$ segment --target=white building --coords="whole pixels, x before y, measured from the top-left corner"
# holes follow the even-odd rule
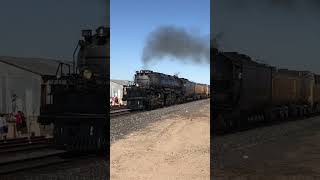
[[[122,101],[123,93],[123,88],[125,85],[129,85],[130,81],[124,80],[112,80],[111,78],[110,83],[110,98],[114,97],[118,97],[120,104],[123,105],[126,103]]]
[[[40,135],[40,131],[39,126],[37,122],[37,117],[39,116],[42,103],[46,103],[47,96],[46,91],[48,86],[44,83],[43,78],[46,75],[55,75],[58,67],[61,61],[54,60],[50,59],[30,58],[10,57],[0,57],[0,113],[7,114],[11,113],[13,111],[13,107],[12,98],[15,93],[22,103],[21,107],[26,117],[28,130],[29,132],[33,132],[37,135]]]

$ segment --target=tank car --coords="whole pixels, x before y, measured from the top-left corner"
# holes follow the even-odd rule
[[[274,72],[272,86],[273,86],[272,93],[272,101],[273,105],[277,110],[277,116],[282,119],[286,119],[290,116],[294,117],[297,116],[303,116],[307,114],[311,113],[313,106],[313,95],[314,77],[312,73],[305,71],[299,71],[284,69],[279,69]]]
[[[98,27],[95,34],[92,34],[92,30],[82,30],[83,39],[79,41],[74,53],[73,73],[62,74],[65,64],[60,64],[58,68],[56,76],[45,77],[50,88],[49,96],[51,100],[41,108],[38,120],[41,125],[54,124],[54,142],[57,147],[73,152],[98,153],[104,152],[108,141],[107,134],[107,119],[106,115],[107,101],[107,71],[109,64],[109,50],[108,46],[109,40],[109,28],[103,27]],[[75,56],[78,51],[77,62]]]
[[[197,100],[198,99],[203,99],[208,97],[208,86],[206,84],[202,84],[198,83],[195,85],[195,91]]]

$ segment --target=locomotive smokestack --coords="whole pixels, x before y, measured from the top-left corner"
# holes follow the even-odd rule
[[[179,61],[184,61],[188,60],[194,63],[202,63],[200,62],[209,63],[210,61],[210,55],[209,40],[186,31],[185,29],[172,26],[162,26],[155,30],[156,31],[151,32],[147,39],[145,46],[143,50],[142,60],[145,65],[154,60],[162,58],[166,56],[172,57]]]

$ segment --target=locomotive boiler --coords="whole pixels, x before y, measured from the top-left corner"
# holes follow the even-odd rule
[[[188,80],[184,78],[180,78],[176,76],[167,75],[162,73],[155,72],[148,70],[141,70],[136,72],[133,84],[124,87],[124,91],[123,100],[127,102],[127,108],[134,110],[149,110],[170,105],[182,103],[187,101],[210,97],[209,96],[209,89],[208,85],[195,83]]]
[[[54,123],[54,141],[56,146],[63,149],[74,152],[80,152],[93,153],[104,152],[108,140],[107,135],[106,111],[107,105],[107,74],[109,55],[108,39],[109,37],[109,28],[103,27],[98,27],[94,35],[91,30],[82,30],[83,39],[79,41],[74,53],[74,59],[73,66],[61,63],[58,68],[56,76],[48,76],[44,78],[49,86],[49,91],[50,101],[45,104],[41,109],[38,121],[44,125]],[[75,57],[78,53],[77,61]],[[71,73],[70,69],[74,69]]]

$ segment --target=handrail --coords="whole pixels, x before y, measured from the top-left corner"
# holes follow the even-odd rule
[[[68,67],[68,75],[71,75],[71,69],[70,64],[65,63],[61,62],[60,62],[56,71],[56,74],[55,74],[57,78],[59,70],[60,70],[60,77],[62,77],[63,73],[63,67],[64,65]]]

